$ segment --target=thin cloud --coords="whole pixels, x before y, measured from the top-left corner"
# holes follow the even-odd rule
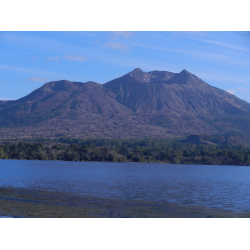
[[[59,61],[61,59],[57,56],[53,56],[55,57],[48,57],[47,60],[50,61]]]
[[[240,86],[237,90],[236,93],[237,96],[243,100],[245,100],[250,103],[250,98],[249,100],[250,92],[250,88],[244,88]]]
[[[249,103],[250,88],[246,88],[241,86],[236,89],[237,90],[232,89],[228,89],[227,92],[236,96],[243,100],[247,100]]]
[[[87,36],[101,38],[106,38],[106,36],[102,35],[98,34],[100,33],[96,34],[98,33],[92,31],[88,32],[84,31],[76,31],[75,33],[81,36],[85,36],[83,37]],[[107,33],[106,31],[105,33]]]
[[[194,50],[178,49],[169,48],[156,46],[133,42],[125,42],[128,44],[136,46],[150,49],[154,50],[158,50],[168,52],[172,52],[181,54],[185,54],[189,56],[190,57],[197,58],[201,60],[205,60],[220,61],[228,63],[236,64],[245,66],[249,66],[249,62],[243,61],[240,62],[236,60],[235,59],[234,57],[216,53],[203,52]]]
[[[33,77],[26,79],[31,82],[43,82],[47,81],[47,78]]]
[[[115,50],[125,50],[128,46],[124,44],[120,43],[110,42],[108,42],[102,46],[105,48],[111,48]]]
[[[212,73],[203,73],[201,72],[198,76],[202,78],[204,78],[212,80],[216,80],[225,81],[234,82],[236,84],[242,83],[246,85],[250,84],[249,83],[247,79],[239,78],[242,76],[238,76],[232,75],[232,77],[228,76],[224,72]]]
[[[236,95],[235,90],[231,89],[230,89],[226,90],[226,91],[231,94]]]
[[[32,57],[29,59],[33,61],[38,60],[38,57]]]
[[[249,86],[250,78],[248,77],[250,76],[237,74],[233,72],[224,72],[219,70],[205,69],[207,68],[197,67],[193,67],[190,71],[200,78],[204,80],[204,79],[209,80],[225,81],[232,82],[236,84],[240,84],[239,83],[244,85]]]
[[[0,69],[4,69],[16,71],[21,72],[25,72],[37,74],[51,74],[51,73],[47,71],[35,70],[27,68],[17,67],[15,67],[7,65],[1,65],[0,63]]]
[[[113,33],[115,37],[119,37],[126,38],[126,39],[133,36],[134,34],[134,32],[122,31],[113,31]]]
[[[173,72],[179,72],[178,66],[173,64],[174,63],[168,63],[160,61],[157,63],[151,63],[150,61],[146,60],[141,60],[129,58],[127,58],[123,56],[114,56],[110,57],[102,56],[100,54],[99,59],[104,61],[107,62],[112,63],[126,67],[128,67],[132,70],[139,67],[140,68],[144,71],[161,70],[165,70]],[[126,73],[125,71],[124,74]]]
[[[17,71],[24,72],[30,72],[30,70],[25,68],[15,67],[14,67],[7,65],[0,65],[0,69],[4,69]]]
[[[195,34],[196,35],[200,35],[205,36],[203,35],[207,36],[209,33],[206,31],[184,31],[186,33]],[[183,33],[183,31],[178,31],[177,31],[179,34],[180,32]]]
[[[233,45],[226,43],[221,42],[213,40],[205,39],[197,39],[197,40],[212,44],[214,44],[228,48],[237,50],[250,52],[250,49],[248,49],[241,47]]]
[[[239,92],[243,92],[250,91],[250,88],[248,87],[246,88],[241,86],[239,87],[238,87],[236,91]]]
[[[204,59],[208,59],[218,61],[230,62],[234,62],[234,58],[233,57],[220,54],[216,53],[212,53],[196,51],[186,50],[180,50],[181,53],[186,54],[189,56],[195,57],[200,59],[201,57],[204,61]]]
[[[56,40],[49,38],[40,38],[29,33],[25,32],[27,33],[24,34],[21,32],[17,33],[13,34],[15,35],[9,34],[7,34],[2,37],[8,42],[11,41],[17,43],[20,47],[20,45],[24,45],[25,47],[29,45],[34,46],[40,49],[47,49],[55,51],[55,49],[62,51],[74,51],[78,49],[78,50],[83,48],[82,47],[69,44],[61,42],[59,42]]]
[[[68,55],[64,55],[63,58],[70,60],[77,61],[85,61],[86,59],[86,57],[80,55],[72,56]]]

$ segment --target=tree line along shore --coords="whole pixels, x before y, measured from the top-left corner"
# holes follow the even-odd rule
[[[184,164],[226,165],[241,165],[250,166],[250,146],[221,144],[219,145],[211,144],[198,144],[187,143],[177,139],[76,139],[72,138],[48,139],[41,139],[29,139],[0,142],[0,159],[38,160],[51,160],[74,161],[94,161],[117,162],[136,162],[153,163]]]

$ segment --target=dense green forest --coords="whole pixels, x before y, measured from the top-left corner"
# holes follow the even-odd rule
[[[57,139],[28,139],[20,141],[1,142],[0,147],[0,159],[16,159],[39,160],[53,160],[76,161],[98,161],[121,162],[148,162],[184,164],[231,165],[250,165],[250,147],[240,145],[216,144],[188,143],[188,140],[174,139],[98,139],[85,139],[63,138]]]

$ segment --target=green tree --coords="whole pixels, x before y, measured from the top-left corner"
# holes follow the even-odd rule
[[[249,163],[250,163],[250,155],[248,154],[246,154],[244,158],[244,162]]]
[[[135,155],[137,159],[139,156],[142,152],[141,148],[137,145],[135,147],[134,145],[133,152]]]
[[[70,144],[70,149],[72,149],[72,151],[78,151],[78,147],[75,143],[71,143],[73,144]]]
[[[66,148],[66,146],[61,144],[56,144],[58,145],[54,145],[52,148],[52,149],[61,150],[65,150]]]
[[[21,140],[18,144],[18,149],[23,150],[25,149],[25,145]]]
[[[128,160],[131,161],[132,161],[133,155],[132,154],[128,154],[127,157]]]
[[[68,161],[78,161],[80,157],[80,155],[76,152],[69,150],[68,149],[65,153],[65,160]]]
[[[109,150],[106,146],[100,148],[100,153],[103,159],[106,160],[108,158]]]
[[[5,155],[5,153],[3,149],[4,148],[0,148],[0,159],[3,159]]]
[[[41,150],[44,150],[44,144],[40,142],[37,144]]]
[[[237,152],[235,156],[236,161],[241,163],[244,162],[244,154],[241,152]]]
[[[124,144],[118,148],[118,153],[123,155],[127,155],[129,152],[128,153],[128,149],[127,145],[124,145]]]
[[[113,162],[116,160],[115,156],[113,154],[109,154],[108,161]]]

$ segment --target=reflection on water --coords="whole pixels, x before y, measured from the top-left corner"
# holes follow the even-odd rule
[[[123,163],[76,162],[40,161],[0,160],[0,186],[25,187],[44,190],[61,191],[93,196],[134,200],[143,200],[163,202],[177,202],[184,205],[204,205],[209,207],[226,208],[233,210],[250,210],[250,167],[244,166],[207,166],[201,165],[155,164]]]

